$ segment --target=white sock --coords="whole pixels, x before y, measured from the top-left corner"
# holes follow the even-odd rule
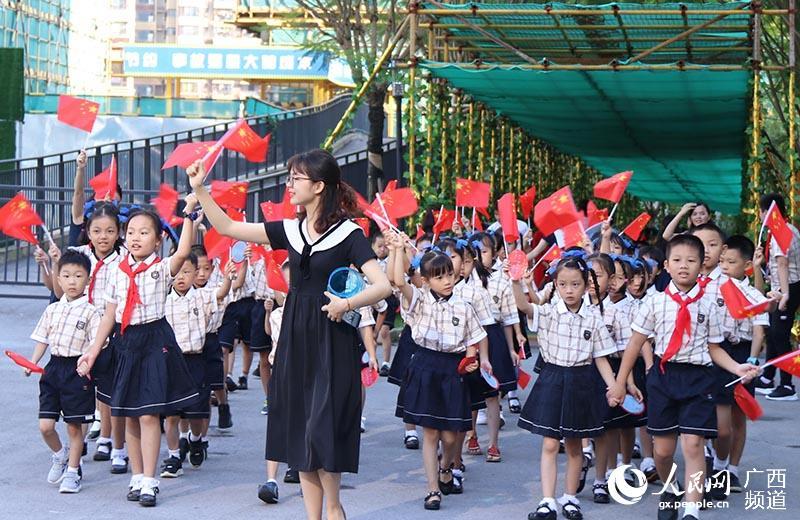
[[[606,479],[601,479],[595,478],[594,483],[596,485],[600,484],[604,484],[606,483]]]
[[[196,437],[190,432],[188,438],[190,442],[197,442],[202,440],[202,437]]]
[[[558,501],[562,506],[567,504],[568,503],[572,503],[576,505],[579,505],[579,501],[576,497],[575,495],[571,495],[564,493],[558,500]]]
[[[618,467],[622,465],[623,463],[623,459],[621,454],[617,454],[616,460],[617,460],[616,466]]]
[[[141,474],[134,474],[132,475],[129,483],[129,487],[133,489],[140,489],[142,486],[142,481],[144,477],[144,475],[140,473]]]
[[[267,482],[271,482],[276,484],[277,486],[277,481],[275,479],[270,478]]]
[[[654,469],[655,467],[655,463],[653,458],[651,457],[645,457],[640,464],[640,468],[644,471],[648,469]]]
[[[127,457],[127,451],[125,447],[121,448],[123,449],[112,449],[111,453],[111,457],[114,458],[123,458]]]
[[[79,468],[77,467],[72,468],[74,467],[69,466],[67,469],[67,472],[71,473],[78,474]]]
[[[151,477],[143,477],[141,482],[142,490],[146,488],[152,490],[157,487],[158,487],[159,483],[160,482],[156,479]]]
[[[539,505],[545,504],[546,503],[553,511],[557,511],[557,503],[554,497],[545,497],[540,501]]]
[[[591,444],[589,446],[582,448],[583,453],[590,454],[590,455],[593,454],[593,448]]]
[[[107,444],[112,442],[112,440],[113,439],[100,436],[96,440],[96,442],[98,445],[103,444]]]
[[[699,508],[696,502],[688,502],[684,507],[684,517],[692,514],[695,518],[699,518]]]
[[[67,456],[67,451],[66,447],[62,445],[62,448],[58,451],[53,453],[61,460],[65,460]]]
[[[189,431],[185,431],[187,432],[180,432],[180,438],[190,439],[189,438]]]
[[[404,434],[404,436],[410,436],[419,438],[418,437],[418,432],[415,430],[406,430]]]
[[[730,473],[738,478],[738,466],[731,465],[729,464],[727,468]]]
[[[168,453],[170,457],[180,458],[180,450],[175,450],[170,449],[169,448]]]
[[[728,459],[720,459],[715,456],[714,459],[713,463],[713,467],[714,471],[720,471],[726,469],[726,468],[728,464]]]

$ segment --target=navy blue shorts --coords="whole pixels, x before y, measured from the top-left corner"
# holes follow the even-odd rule
[[[51,356],[39,381],[39,418],[59,420],[62,415],[66,423],[90,423],[94,421],[95,403],[95,386],[89,378],[79,376],[76,370],[78,357],[61,357]]]
[[[184,419],[208,419],[210,416],[210,388],[206,383],[206,376],[207,360],[203,353],[184,354],[183,355],[187,367],[198,390],[200,397],[190,402],[185,407],[181,408],[177,415]]]
[[[733,405],[735,402],[734,394],[735,384],[725,389],[725,385],[739,377],[715,365],[714,370],[716,377],[716,386],[714,394],[714,402],[718,405]],[[734,360],[738,363],[746,363],[750,355],[752,345],[752,341],[741,341],[735,345],[725,340],[720,345],[730,356]],[[755,395],[755,391],[754,380],[744,386],[751,395]]]
[[[254,352],[264,352],[269,353],[272,347],[272,339],[266,332],[264,324],[265,324],[266,310],[264,307],[264,300],[255,299],[251,312],[251,327],[249,349]]]
[[[713,395],[716,385],[714,370],[712,366],[667,362],[664,374],[660,369],[660,358],[655,356],[653,366],[647,375],[648,409],[648,430],[651,435],[668,435],[679,433],[698,435],[708,438],[716,438],[717,434],[716,410]]]
[[[633,428],[647,425],[647,408],[641,415],[635,415],[623,409],[621,405],[614,407],[609,407],[604,423],[606,429],[618,429]],[[637,387],[643,394],[645,405],[647,402],[646,379],[644,362],[643,358],[638,357],[632,371],[635,383]],[[621,358],[607,357],[610,365],[615,375],[618,373],[621,362]]]
[[[605,395],[605,384],[594,364],[570,367],[560,366],[544,362],[540,373],[521,411],[518,423],[519,427],[539,435],[552,438],[585,438],[601,436],[604,431],[603,421],[607,414],[608,407]]]
[[[390,329],[393,329],[400,303],[396,296],[393,294],[387,298],[386,297],[387,308],[382,326],[386,326]],[[374,312],[375,319],[377,319],[378,312]]]
[[[238,337],[249,346],[251,339],[250,335],[252,326],[251,321],[252,308],[255,300],[251,297],[247,297],[232,303],[227,307],[224,314],[222,323],[218,331],[220,344],[228,350],[232,350],[234,342]]]
[[[218,334],[215,332],[206,334],[203,350],[206,360],[206,366],[205,381],[211,390],[222,390],[225,386],[225,378],[222,347],[219,342]]]

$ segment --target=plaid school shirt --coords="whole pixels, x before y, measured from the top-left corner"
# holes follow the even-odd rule
[[[486,288],[489,294],[492,314],[495,322],[507,326],[513,325],[519,323],[519,315],[515,304],[511,282],[501,271],[495,271],[490,275]],[[473,271],[474,283],[482,284],[480,279],[475,271]]]
[[[668,362],[702,365],[711,365],[711,360],[708,348],[709,342],[718,344],[723,341],[722,318],[718,307],[709,299],[704,297],[689,305],[691,324],[689,337],[684,335],[680,349]],[[632,330],[653,338],[654,354],[660,357],[664,355],[676,325],[676,320],[679,306],[665,291],[646,298],[641,305],[631,325]],[[695,297],[701,288],[698,283],[687,293],[679,293],[683,299]],[[674,292],[679,292],[674,282],[670,282],[669,289]]]
[[[711,302],[717,306],[721,312],[725,312],[725,303],[720,291],[720,286],[730,278],[722,274],[721,268],[717,265],[705,278],[709,279],[709,280],[704,289],[704,298],[708,298]],[[699,279],[703,279],[702,275]]]
[[[94,305],[89,303],[87,295],[85,295],[70,302],[65,294],[60,300],[49,305],[38,322],[30,338],[35,341],[47,344],[50,349],[51,356],[64,357],[72,357],[79,356],[89,350],[97,334],[102,315],[99,309]]]
[[[388,309],[388,305],[385,300],[380,300],[380,301],[372,305],[365,306],[358,309],[358,311],[361,317],[359,323],[359,328],[363,328],[376,325],[376,322],[373,311],[380,313],[384,312]]]
[[[217,309],[217,297],[210,291],[198,290],[192,287],[182,296],[173,289],[167,296],[165,308],[166,318],[173,330],[178,344],[184,354],[197,354],[202,352],[209,320]]]
[[[421,290],[411,285],[412,291],[412,297],[406,312],[406,323],[410,326],[413,340],[421,347],[445,353],[460,353],[465,351],[467,347],[478,343],[488,335],[480,324],[477,314],[472,306],[455,294],[446,299],[437,299],[428,288]]]
[[[255,296],[256,289],[255,280],[251,270],[249,267],[244,270],[245,282],[239,289],[231,289],[230,293],[231,297],[231,303],[236,302],[244,298]]]
[[[585,299],[577,312],[570,311],[562,299],[541,305],[533,305],[534,315],[528,318],[527,324],[530,331],[537,333],[542,359],[548,363],[566,367],[590,365],[594,358],[607,356],[617,352],[617,346],[611,336],[598,307],[587,304]]]
[[[768,266],[770,286],[774,290],[780,290],[780,283],[778,273],[777,259],[779,256],[786,257],[788,261],[788,276],[790,284],[800,281],[800,233],[794,225],[787,223],[792,232],[793,236],[788,252],[784,254],[774,237],[770,239]]]
[[[170,267],[171,257],[167,257],[150,266],[146,271],[138,274],[135,278],[142,303],[135,306],[131,318],[130,325],[149,323],[164,318],[166,297],[170,290],[173,279]],[[127,293],[129,286],[129,279],[122,269],[118,268],[112,271],[105,293],[105,301],[116,305],[115,321],[121,323],[124,310],[127,304]],[[134,271],[142,262],[136,262],[132,255],[126,255],[120,262],[128,262]],[[153,252],[144,262],[149,263],[156,259],[157,255]]]
[[[617,352],[624,351],[632,334],[630,327],[630,322],[624,310],[619,310],[607,295],[603,302],[603,310],[602,314],[603,322],[617,348]],[[589,303],[589,307],[595,309],[600,313],[600,306]]]
[[[268,287],[266,273],[266,263],[265,259],[261,258],[250,267],[250,268],[254,291],[254,297],[258,300],[266,300],[274,297],[274,292]]]
[[[453,293],[458,296],[463,300],[471,304],[477,315],[481,326],[487,326],[496,323],[492,309],[491,298],[488,291],[480,284],[468,284],[462,279],[453,287]]]
[[[722,310],[723,324],[723,335],[727,341],[733,344],[737,344],[741,341],[751,341],[753,337],[753,329],[755,325],[767,327],[770,325],[769,320],[769,315],[767,312],[752,317],[741,320],[734,319],[726,308]],[[757,289],[751,285],[749,280],[746,276],[743,280],[738,280],[729,278],[744,294],[752,304],[760,304],[768,299]]]
[[[210,281],[203,287],[195,287],[195,290],[209,293],[217,303],[216,307],[207,320],[207,326],[206,333],[216,333],[221,326],[225,311],[230,301],[230,291],[226,294],[221,303],[216,297],[220,285],[212,286]]]
[[[103,259],[103,266],[96,271],[95,270],[99,260],[90,245],[82,245],[84,246],[70,247],[68,249],[84,254],[90,260],[91,266],[90,277],[93,273],[95,279],[92,298],[93,304],[101,310],[101,316],[104,311],[106,303],[104,297],[106,288],[113,272],[118,269],[119,263],[126,253],[124,249],[121,249],[122,253],[113,250],[110,254]],[[87,297],[90,285],[87,285],[86,291]]]

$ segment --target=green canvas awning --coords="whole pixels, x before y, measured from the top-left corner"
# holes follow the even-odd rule
[[[515,66],[482,67],[478,70],[440,63],[424,62],[420,66],[520,125],[530,134],[567,153],[578,156],[607,176],[625,170],[635,171],[628,192],[644,199],[678,203],[696,200],[707,202],[713,209],[729,213],[739,212],[746,127],[748,119],[748,81],[751,76],[747,71],[705,71],[632,70],[618,71],[529,70]]]

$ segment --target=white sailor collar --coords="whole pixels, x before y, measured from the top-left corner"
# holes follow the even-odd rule
[[[302,254],[303,249],[305,244],[303,238],[305,238],[305,242],[311,245],[311,256],[316,252],[328,250],[340,244],[355,230],[361,230],[360,226],[350,220],[343,220],[334,231],[315,242],[310,238],[307,227],[307,218],[300,221],[297,219],[283,219],[284,230],[288,241],[291,246],[298,254]]]

